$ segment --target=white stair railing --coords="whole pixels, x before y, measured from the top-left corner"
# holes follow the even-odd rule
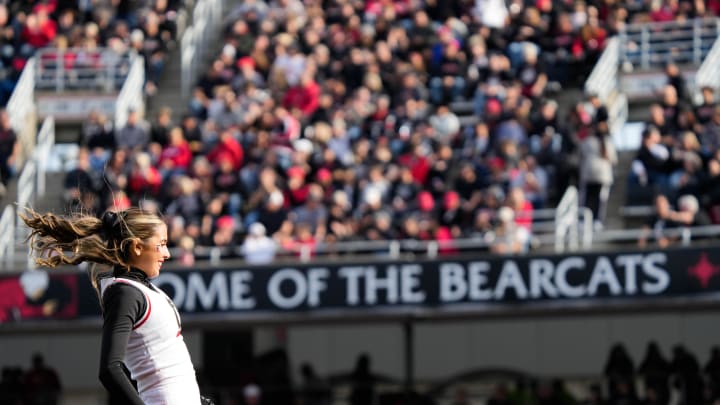
[[[720,32],[719,34],[719,38],[715,40],[714,44],[706,56],[696,73],[695,85],[696,85],[695,93],[699,95],[699,91],[705,86],[708,86],[716,90],[720,88]]]
[[[144,114],[145,103],[144,94],[145,71],[143,58],[137,56],[132,59],[130,70],[118,96],[115,106],[115,114],[114,118],[115,124],[115,128],[119,129],[123,127],[127,121],[128,111],[131,109],[138,111],[141,116]]]
[[[0,263],[4,269],[9,269],[13,264],[15,249],[15,221],[16,219],[14,206],[8,204],[3,211],[2,215],[0,218]]]
[[[608,42],[601,56],[596,63],[590,75],[586,81],[584,86],[586,93],[596,94],[605,103],[611,95],[618,87],[619,80],[618,75],[620,40],[618,37],[612,37]]]
[[[208,50],[212,48],[213,43],[222,30],[223,8],[223,0],[199,0],[194,7],[192,15],[192,26],[188,27],[183,34],[180,42],[181,48],[181,77],[182,97],[185,98],[189,97],[192,87],[201,67]]]
[[[46,170],[52,148],[55,144],[55,122],[53,117],[47,117],[43,122],[43,124],[38,134],[37,145],[35,149],[34,158],[37,163],[37,168],[36,189],[38,197],[42,197],[45,195],[46,187]]]
[[[578,226],[579,202],[578,189],[571,185],[566,191],[556,209],[555,216],[555,252],[564,252],[567,244],[571,250],[575,250],[579,247]]]
[[[613,37],[607,43],[606,47],[587,80],[584,87],[587,94],[596,94],[608,109],[609,123],[611,134],[619,134],[628,119],[628,102],[627,97],[619,90],[619,75],[620,51],[621,37]]]

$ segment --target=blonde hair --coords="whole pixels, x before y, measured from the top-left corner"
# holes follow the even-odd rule
[[[108,211],[100,218],[90,215],[78,213],[66,217],[50,213],[41,214],[31,209],[27,209],[19,216],[30,229],[28,239],[37,264],[44,267],[53,268],[63,264],[76,265],[85,262],[130,268],[128,260],[133,243],[150,239],[156,232],[158,226],[165,223],[158,215],[136,207],[120,211]]]

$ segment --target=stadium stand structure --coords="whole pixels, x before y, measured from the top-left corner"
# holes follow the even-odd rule
[[[586,209],[573,210],[570,242],[558,231],[558,206],[575,169],[563,166],[572,154],[566,137],[579,130],[572,114],[586,112],[588,94],[596,95],[607,106],[609,127],[616,138],[625,138],[625,123],[630,113],[628,83],[645,83],[634,87],[648,90],[650,81],[662,82],[664,75],[646,76],[670,58],[686,70],[704,60],[699,80],[712,80],[719,75],[710,70],[718,48],[712,41],[718,20],[705,17],[649,26],[645,23],[620,24],[612,17],[566,27],[567,10],[559,10],[557,27],[569,41],[548,43],[526,32],[550,32],[536,17],[552,13],[552,4],[512,12],[511,18],[527,31],[520,34],[471,10],[421,10],[413,15],[398,5],[398,18],[388,27],[378,26],[378,10],[327,9],[326,19],[308,16],[298,3],[293,15],[254,1],[233,6],[210,0],[193,3],[186,29],[175,29],[176,46],[165,53],[162,74],[154,71],[156,58],[141,52],[145,80],[132,73],[133,57],[109,58],[102,56],[113,49],[98,51],[96,60],[114,60],[115,65],[97,65],[95,73],[66,68],[67,55],[80,52],[47,48],[28,61],[24,75],[33,75],[32,96],[16,98],[42,101],[42,89],[53,89],[56,108],[73,86],[97,88],[115,103],[107,103],[116,133],[122,130],[130,109],[152,119],[163,111],[172,111],[171,123],[191,115],[197,121],[202,149],[193,151],[196,158],[208,155],[212,175],[231,151],[217,149],[213,139],[224,136],[246,156],[239,177],[245,188],[222,199],[220,211],[192,217],[173,208],[170,223],[184,224],[173,241],[177,249],[185,232],[195,237],[197,258],[240,257],[238,249],[252,223],[258,220],[258,205],[248,206],[264,158],[273,155],[285,212],[309,214],[304,203],[313,190],[324,192],[323,200],[332,209],[337,193],[342,170],[329,165],[323,153],[343,151],[325,143],[337,128],[321,125],[337,113],[351,142],[345,158],[358,159],[358,133],[369,133],[367,146],[390,152],[389,160],[368,154],[355,170],[361,183],[371,183],[372,161],[382,177],[395,174],[401,166],[418,158],[427,164],[452,165],[434,175],[434,180],[413,179],[430,194],[413,192],[411,212],[442,221],[435,213],[448,199],[475,206],[463,213],[465,220],[480,220],[472,194],[458,195],[447,187],[458,187],[460,168],[451,164],[469,159],[492,186],[492,175],[503,179],[500,187],[487,188],[501,206],[515,185],[529,193],[512,212],[516,226],[525,209],[533,210],[532,237],[519,249],[590,246],[590,240],[636,239],[639,232],[620,232],[618,198],[611,198],[604,230],[594,229]],[[389,254],[426,252],[433,254],[491,248],[492,227],[501,222],[490,205],[488,229],[475,230],[450,217],[447,226],[432,225],[427,236],[408,235],[403,222],[409,217],[391,206],[392,198],[383,187],[380,209],[371,207],[363,190],[356,189],[344,225],[375,241],[352,240],[330,229],[330,240],[312,228],[308,244],[299,240],[295,229],[281,243],[284,253],[308,259],[317,253],[376,252],[379,245]],[[525,152],[542,144],[537,129],[557,126],[559,117],[571,117],[567,133],[550,137],[561,152],[533,169],[544,176],[544,185],[534,189],[524,180],[542,149]],[[302,114],[308,89],[281,83],[301,81],[302,64],[314,65],[322,79],[313,110],[329,116]],[[409,63],[402,64],[390,53],[395,72],[382,62],[384,50],[368,51],[370,43],[384,48],[377,29],[397,40],[395,52],[407,52]],[[56,137],[61,144],[77,137],[78,123],[94,124],[86,119],[56,117]],[[201,180],[184,169],[165,173],[163,193],[180,191],[184,179]],[[621,151],[614,190],[623,195],[632,152]],[[510,39],[502,44],[491,34],[471,35],[469,29],[493,24]],[[363,103],[392,103],[382,117],[361,110]],[[505,136],[514,141],[482,145],[482,132],[489,129],[493,138]],[[254,19],[269,13],[287,19],[285,27]],[[402,44],[406,28],[425,39],[423,44]],[[428,120],[413,120],[404,113],[416,102]],[[225,222],[232,225],[228,243],[214,240]],[[162,144],[149,151],[143,146],[157,172]],[[582,89],[574,81],[573,68],[590,74]],[[165,211],[173,200],[154,192],[153,200]],[[124,190],[135,204],[150,189]],[[295,19],[304,19],[309,24],[293,39]],[[240,109],[256,115],[250,124],[241,122]],[[351,23],[351,35],[337,30],[344,19]],[[275,46],[276,59],[263,60],[262,53]],[[340,60],[333,66],[323,57],[324,50]],[[298,190],[288,184],[303,171]],[[258,138],[270,134],[270,146],[258,144]],[[389,213],[391,232],[380,228]],[[16,122],[24,121],[22,109],[12,114]],[[197,220],[211,221],[197,234]],[[357,48],[341,50],[344,41],[352,41]],[[469,25],[455,18],[452,13],[469,18]],[[553,117],[542,117],[544,109],[555,110]],[[448,137],[442,134],[448,124],[454,126]],[[16,92],[28,91],[21,79]],[[407,88],[392,80],[409,80]],[[423,131],[434,132],[433,138],[424,138]],[[88,210],[107,207],[102,201]],[[224,102],[233,112],[223,115]],[[406,69],[402,76],[393,76],[397,69]],[[389,148],[377,142],[392,139]],[[218,201],[202,200],[207,208]],[[139,156],[134,150],[126,164]],[[332,103],[345,103],[343,112]],[[509,116],[509,111],[522,111],[519,116]],[[195,189],[190,199],[203,196]],[[643,82],[633,75],[652,77]],[[392,99],[406,94],[402,103]],[[423,80],[411,82],[416,73]],[[265,200],[272,193],[261,190]],[[571,51],[575,59],[562,56]],[[386,238],[400,241],[388,245]],[[364,65],[380,71],[365,71]],[[229,93],[235,100],[223,100]]]

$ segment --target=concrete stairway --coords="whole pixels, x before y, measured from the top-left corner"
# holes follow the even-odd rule
[[[163,107],[170,107],[173,111],[173,118],[176,123],[186,109],[188,100],[182,97],[181,78],[181,53],[179,48],[175,48],[170,53],[160,81],[158,84],[158,90],[156,94],[146,100],[146,110],[145,119],[149,122],[153,122],[159,109]]]

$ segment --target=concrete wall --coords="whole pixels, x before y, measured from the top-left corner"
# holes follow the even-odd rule
[[[641,362],[647,341],[656,340],[668,358],[672,346],[678,343],[686,345],[703,364],[707,361],[711,346],[720,344],[720,311],[696,313],[661,313],[655,314],[504,320],[481,320],[450,322],[420,323],[415,326],[415,377],[422,381],[438,380],[474,368],[490,366],[513,368],[545,376],[598,376],[601,372],[609,349],[616,342],[624,342],[636,364]],[[302,362],[310,362],[321,375],[351,371],[354,366],[357,355],[366,351],[372,358],[372,370],[400,379],[404,376],[403,328],[399,323],[296,326],[288,328],[285,339],[295,373]],[[96,377],[100,337],[98,333],[59,333],[36,335],[0,335],[0,366],[15,365],[27,368],[33,352],[43,352],[48,364],[59,370],[64,387],[75,396],[65,402],[79,405],[100,403],[105,396]],[[283,336],[270,327],[255,329],[255,352],[261,353],[274,347]],[[184,335],[196,366],[202,367],[202,332],[186,331]]]

